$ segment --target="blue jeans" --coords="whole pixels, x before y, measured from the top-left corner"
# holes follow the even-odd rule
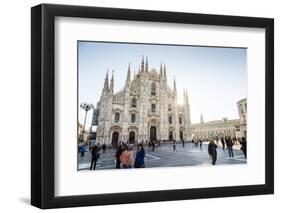
[[[230,157],[234,157],[233,150],[233,148],[232,147],[228,147],[229,158]]]

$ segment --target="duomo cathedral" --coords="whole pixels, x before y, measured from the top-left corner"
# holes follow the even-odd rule
[[[137,73],[131,75],[130,63],[128,67],[126,79],[124,83],[123,89],[117,92],[114,91],[114,72],[109,82],[108,72],[106,75],[102,92],[99,102],[97,103],[96,114],[97,127],[96,132],[96,139],[98,143],[104,143],[116,146],[119,141],[129,141],[130,143],[145,142],[156,140],[160,140],[164,141],[171,140],[191,140],[192,137],[190,115],[190,109],[187,91],[184,89],[183,98],[183,104],[178,104],[177,97],[177,88],[175,78],[172,89],[167,83],[166,65],[161,63],[159,70],[149,68],[147,57],[145,62],[143,57],[140,67]]]

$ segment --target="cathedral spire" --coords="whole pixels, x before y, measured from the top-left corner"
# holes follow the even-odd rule
[[[146,58],[145,71],[148,72],[148,57],[146,57]]]
[[[105,78],[103,91],[108,91],[109,87],[108,73],[108,68],[107,70],[106,77]]]
[[[113,93],[114,91],[114,69],[112,72],[112,76],[110,84],[110,92]]]
[[[178,91],[177,90],[176,87],[176,83],[175,76],[174,77],[174,92]]]
[[[126,83],[129,83],[131,79],[130,74],[131,74],[130,65],[130,61],[128,67],[127,76]]]
[[[144,55],[142,55],[141,69],[141,72],[145,71],[144,70]]]

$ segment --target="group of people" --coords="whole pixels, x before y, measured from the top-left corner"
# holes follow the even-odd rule
[[[145,164],[144,160],[145,156],[145,151],[143,147],[143,144],[141,143],[138,144],[137,147],[135,159],[133,161],[133,146],[129,144],[121,143],[120,143],[116,151],[115,158],[116,156],[116,169],[124,168],[126,169],[134,167],[135,168],[145,168]]]
[[[137,146],[136,154],[135,159],[133,159],[133,155],[134,153],[132,144],[120,143],[116,150],[115,156],[116,158],[116,169],[124,168],[125,169],[134,167],[135,168],[145,168],[145,164],[144,160],[145,156],[145,151],[143,147],[143,144],[139,143]],[[99,146],[99,144],[94,144],[94,145],[90,147],[89,151],[91,152],[91,157],[92,155],[91,161],[90,170],[94,169],[95,171],[97,162],[100,157],[100,150],[102,149],[104,154],[106,150],[106,145]]]
[[[195,148],[193,147],[197,148],[200,147],[200,150],[202,150],[203,141],[201,139],[197,140],[192,139],[191,143],[192,141],[192,147]]]
[[[225,150],[225,145],[227,149],[229,154],[229,157],[232,158],[234,157],[233,150],[233,146],[237,144],[238,142],[241,146],[240,148],[243,153],[246,159],[247,157],[247,147],[246,138],[244,137],[236,139],[238,138],[235,138],[231,139],[231,137],[227,137],[223,138],[222,136],[221,141],[220,139],[224,152]]]
[[[234,158],[233,149],[234,144],[237,144],[229,137],[222,138],[224,137],[222,137],[220,141],[222,145],[223,150],[225,151],[225,146],[226,146],[228,150],[229,158]],[[211,140],[209,144],[208,145],[208,153],[210,156],[212,160],[212,164],[215,165],[217,160],[217,145],[214,140]],[[238,140],[241,146],[240,149],[243,153],[246,159],[247,157],[247,142],[245,137],[242,137],[241,141],[239,138]]]

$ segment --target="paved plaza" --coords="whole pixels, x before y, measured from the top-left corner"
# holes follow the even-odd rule
[[[153,151],[148,148],[148,146],[144,146],[146,154],[145,159],[145,164],[146,168],[159,167],[189,166],[211,165],[211,160],[208,154],[208,145],[204,143],[201,150],[199,146],[195,147],[190,143],[185,143],[185,148],[179,142],[176,146],[176,151],[173,151],[173,144],[162,144]],[[247,162],[241,150],[237,149],[234,149],[234,158],[229,158],[227,148],[224,152],[221,147],[218,147],[217,152],[217,161],[216,165],[242,164],[246,164]],[[116,149],[107,149],[105,153],[101,150],[100,153],[100,157],[97,162],[96,170],[107,169],[115,169],[115,155]],[[78,162],[79,160],[78,170],[89,170],[91,161],[91,152],[86,152],[84,157],[80,157],[78,154]],[[136,146],[133,147],[135,158]]]

